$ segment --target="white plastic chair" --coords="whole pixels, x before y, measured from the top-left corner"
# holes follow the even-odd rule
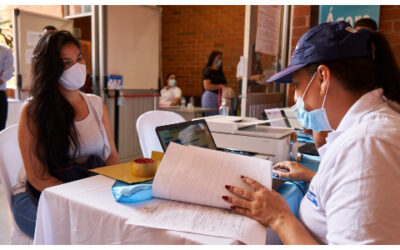
[[[163,152],[163,150],[156,133],[155,130],[156,127],[166,125],[183,122],[186,120],[182,116],[174,112],[168,111],[162,111],[156,110],[154,111],[149,111],[139,116],[136,122],[136,126],[143,157],[147,158],[151,158],[151,152],[156,151]]]
[[[16,223],[12,214],[12,198],[13,192],[12,188],[17,182],[18,171],[22,168],[23,164],[22,158],[20,152],[17,136],[18,125],[13,125],[0,132],[0,176],[4,189],[7,199],[10,210],[11,217],[13,226],[10,238],[11,244],[20,244],[25,245],[32,244],[32,239],[21,231]]]

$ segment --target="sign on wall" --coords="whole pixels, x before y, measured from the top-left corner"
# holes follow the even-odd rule
[[[359,19],[364,18],[372,18],[379,26],[379,22],[380,6],[378,5],[321,5],[319,9],[319,23],[338,21],[342,20],[348,22],[353,26],[355,22]]]
[[[280,6],[276,6],[260,5],[258,8],[258,21],[256,37],[256,44],[255,51],[265,54],[273,55],[277,55],[279,47],[280,20],[280,14],[281,8]]]

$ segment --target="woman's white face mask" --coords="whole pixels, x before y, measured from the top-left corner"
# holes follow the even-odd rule
[[[66,89],[71,90],[76,90],[80,88],[85,84],[86,78],[86,64],[77,63],[63,72],[59,80],[60,84]]]

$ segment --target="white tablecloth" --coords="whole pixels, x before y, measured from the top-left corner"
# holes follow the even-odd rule
[[[130,217],[135,208],[134,205],[117,203],[112,196],[111,187],[115,180],[100,175],[52,187],[44,190],[39,201],[34,244],[242,244],[238,241],[233,239],[159,229],[149,228],[127,224],[124,224]]]

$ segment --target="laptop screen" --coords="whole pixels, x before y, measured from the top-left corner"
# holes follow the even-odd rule
[[[164,151],[165,152],[170,142],[174,142],[183,145],[190,145],[197,146],[205,148],[213,149],[217,149],[216,146],[206,122],[204,119],[180,123],[162,126],[156,127],[156,132],[161,144]]]

